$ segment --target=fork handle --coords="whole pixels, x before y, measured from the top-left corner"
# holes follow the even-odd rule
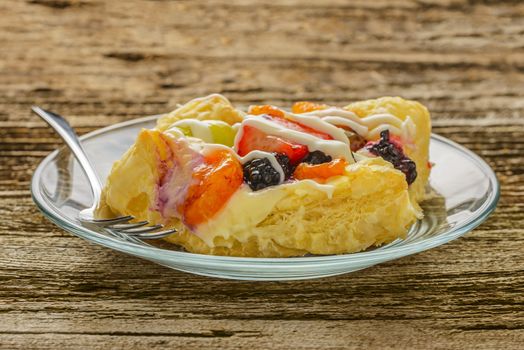
[[[91,186],[93,194],[94,202],[95,204],[99,202],[102,188],[101,183],[81,144],[77,135],[73,129],[63,117],[55,113],[43,109],[37,106],[32,106],[31,110],[49,124],[60,136],[72,152],[86,175]]]

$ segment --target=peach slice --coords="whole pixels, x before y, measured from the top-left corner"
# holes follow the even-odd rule
[[[292,107],[292,112],[297,114],[311,112],[313,111],[325,109],[329,107],[329,106],[324,104],[320,104],[308,101],[298,101],[300,102],[295,102]]]
[[[285,117],[285,113],[283,111],[276,107],[271,105],[253,105],[249,107],[248,113],[254,115],[260,115],[265,114],[270,115],[276,117],[284,118]]]
[[[237,158],[229,151],[225,150],[220,150],[207,155],[203,164],[195,169],[193,176],[194,183],[189,187],[184,203],[178,207],[178,211],[182,214],[185,224],[190,227],[194,227],[211,219],[225,204],[243,183],[243,170],[241,165]]]
[[[323,182],[329,178],[335,176],[344,175],[345,168],[348,164],[345,160],[341,159],[336,159],[329,162],[315,165],[306,163],[300,163],[295,170],[293,174],[293,177],[298,180],[309,179],[315,180],[319,182]]]

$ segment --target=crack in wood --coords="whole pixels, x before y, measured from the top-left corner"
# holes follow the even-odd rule
[[[235,336],[250,337],[257,337],[261,333],[246,331],[211,330],[210,330],[208,333],[202,332],[203,333],[193,332],[149,332],[145,331],[129,332],[122,331],[102,332],[78,332],[56,331],[14,331],[6,332],[0,331],[0,334],[11,334],[34,335],[43,335],[47,334],[52,335],[103,335],[115,337],[173,337],[196,338],[227,338]]]
[[[65,9],[71,7],[82,7],[88,5],[93,5],[90,3],[82,1],[62,0],[28,0],[27,3],[30,4],[35,5],[39,5],[55,9]]]

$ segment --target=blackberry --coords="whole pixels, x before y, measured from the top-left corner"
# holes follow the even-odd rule
[[[244,181],[248,184],[250,188],[254,191],[260,190],[269,186],[278,185],[280,181],[280,175],[278,171],[273,168],[269,159],[265,158],[257,158],[259,159],[254,159],[244,164],[243,169]]]
[[[406,156],[405,158],[401,160],[399,164],[395,165],[394,164],[395,168],[399,170],[405,174],[408,185],[412,184],[415,180],[417,176],[416,166],[415,162],[410,159]]]
[[[276,159],[282,168],[283,171],[285,176],[285,180],[289,179],[293,173],[294,169],[291,164],[289,158],[286,154],[282,153],[273,153]]]
[[[373,154],[381,157],[392,164],[397,169],[404,173],[408,184],[409,185],[414,182],[417,176],[416,165],[413,161],[404,154],[402,149],[397,145],[389,140],[389,130],[385,130],[380,133],[381,139],[377,142],[367,146],[368,151]]]
[[[326,163],[332,161],[332,157],[320,151],[316,150],[316,151],[311,152],[301,161],[303,162],[315,165],[318,164]]]

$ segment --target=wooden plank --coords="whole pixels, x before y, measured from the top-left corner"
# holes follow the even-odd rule
[[[0,271],[0,349],[61,348],[236,348],[315,349],[320,348],[519,349],[524,342],[524,238],[524,4],[517,1],[324,1],[199,1],[5,0],[0,2]],[[503,188],[499,207],[487,222],[461,239],[432,250],[347,275],[312,281],[257,283],[218,280],[180,273],[91,244],[64,232],[43,218],[31,201],[28,189],[32,172],[40,160],[61,144],[59,139],[28,110],[35,103],[64,114],[81,134],[122,121],[169,111],[180,101],[219,91],[241,105],[260,102],[285,104],[304,99],[340,104],[385,95],[399,95],[421,101],[431,109],[435,131],[475,151],[494,168]]]
[[[446,320],[436,325],[426,322],[397,321],[385,324],[371,321],[340,322],[308,321],[282,321],[278,320],[264,321],[213,321],[201,320],[188,322],[183,320],[166,320],[160,323],[152,319],[139,324],[130,322],[125,330],[119,331],[110,330],[111,322],[98,322],[96,318],[97,332],[65,332],[60,329],[43,333],[36,331],[29,334],[12,333],[6,345],[17,348],[22,341],[31,346],[46,349],[61,347],[66,343],[66,348],[84,347],[87,343],[91,349],[120,348],[183,348],[192,347],[246,349],[244,348],[307,349],[329,348],[334,349],[359,349],[377,345],[384,349],[390,349],[399,347],[416,349],[427,348],[427,344],[422,340],[425,335],[431,337],[436,348],[447,348],[459,345],[464,349],[492,349],[507,345],[517,348],[520,344],[515,331],[504,329],[484,330],[480,332],[468,330],[457,332],[450,336],[446,329],[449,324]],[[68,327],[84,328],[83,324],[76,322],[72,324],[57,318],[56,323]],[[499,342],[502,337],[507,338],[504,343]],[[145,333],[144,328],[151,329]],[[280,340],[276,342],[274,336]]]

